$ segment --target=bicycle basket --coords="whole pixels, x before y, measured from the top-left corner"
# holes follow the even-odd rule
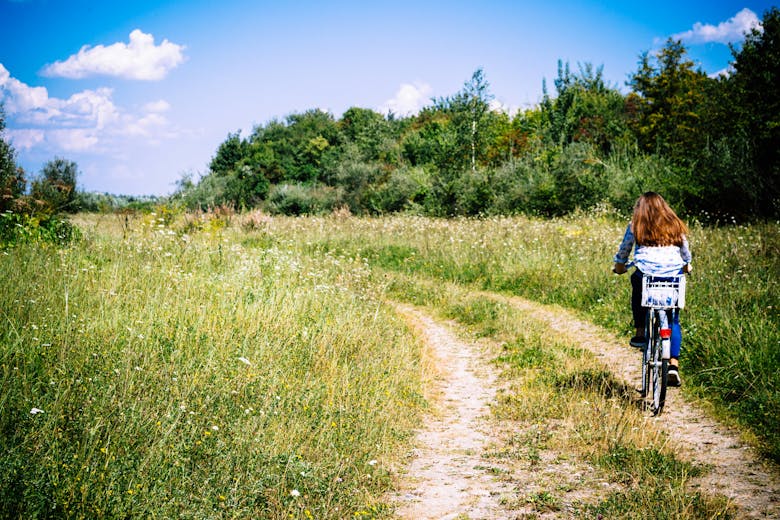
[[[685,276],[665,278],[645,276],[642,281],[642,307],[667,308],[683,308],[685,305],[685,292],[686,280]]]

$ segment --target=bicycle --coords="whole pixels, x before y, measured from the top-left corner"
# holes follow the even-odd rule
[[[679,312],[685,305],[685,297],[686,279],[684,274],[671,277],[659,277],[643,275],[642,284],[642,306],[647,308],[647,316],[645,324],[645,336],[647,340],[643,350],[641,387],[639,391],[643,399],[648,396],[648,392],[652,389],[651,410],[654,416],[659,415],[662,411],[665,403],[667,386],[667,378],[670,356],[671,334],[670,320],[676,320],[674,314]]]

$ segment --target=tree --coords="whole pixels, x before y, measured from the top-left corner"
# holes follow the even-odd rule
[[[450,116],[455,134],[457,146],[464,165],[468,164],[472,172],[476,172],[477,162],[483,158],[486,150],[486,140],[489,123],[487,116],[490,110],[490,102],[494,99],[489,90],[489,86],[482,69],[477,69],[472,75],[471,79],[465,83],[461,91],[451,97],[437,99],[434,104],[434,108],[442,111]]]
[[[233,133],[229,133],[227,139],[218,147],[216,155],[212,159],[209,166],[211,172],[219,176],[225,176],[231,171],[235,169],[239,161],[244,158],[246,149],[246,143],[240,138],[240,131]]]
[[[753,192],[756,196],[756,206],[751,209],[760,215],[773,216],[780,214],[780,133],[780,40],[780,11],[776,6],[764,13],[761,27],[752,29],[746,37],[741,50],[732,49],[734,73],[729,81],[736,104],[736,129],[748,142],[756,175],[751,181]]]
[[[591,144],[606,157],[616,145],[626,144],[629,135],[625,107],[625,99],[619,91],[607,85],[603,78],[603,67],[594,68],[591,63],[579,64],[579,74],[572,73],[568,63],[564,64],[559,59],[558,66],[558,76],[554,82],[557,94],[556,98],[552,99],[544,86],[544,94],[540,109],[546,128],[546,140],[549,145],[563,147],[574,142],[583,142]]]
[[[42,169],[39,178],[33,181],[31,195],[33,199],[43,204],[45,209],[52,213],[67,212],[74,212],[78,210],[77,204],[76,181],[78,174],[78,167],[76,163],[62,158],[56,158],[47,162]]]
[[[299,182],[315,182],[323,179],[330,155],[334,153],[341,138],[339,127],[331,114],[318,109],[313,109],[300,114],[288,115],[285,122],[273,121],[267,125],[256,127],[249,139],[248,158],[246,163],[255,171],[263,175],[272,183],[279,183],[288,181]]]
[[[5,117],[2,104],[0,104],[0,213],[13,208],[15,203],[24,193],[26,189],[26,181],[24,175],[24,170],[17,166],[15,162],[15,152],[12,146],[3,138],[3,134],[5,127]]]
[[[694,69],[694,63],[686,57],[687,51],[679,40],[670,39],[656,55],[657,69],[651,62],[647,53],[641,54],[639,69],[630,79],[629,84],[634,91],[628,96],[629,111],[632,116],[631,122],[642,149],[651,153],[661,153],[679,164],[687,165],[694,164],[707,140],[706,130],[701,123],[707,96],[707,91],[716,80],[708,77],[703,71]]]

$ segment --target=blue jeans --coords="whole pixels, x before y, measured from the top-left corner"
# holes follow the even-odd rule
[[[631,303],[633,318],[635,326],[638,330],[645,330],[647,308],[641,306],[642,287],[642,278],[643,274],[636,268],[631,275],[632,294],[631,297]],[[671,327],[671,358],[679,358],[682,339],[682,334],[679,319],[679,309],[675,309],[667,311]]]

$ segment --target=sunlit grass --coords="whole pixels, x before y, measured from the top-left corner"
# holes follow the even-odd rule
[[[718,497],[685,493],[686,480],[700,469],[680,462],[662,437],[642,427],[641,416],[626,404],[621,385],[585,353],[508,306],[476,295],[481,288],[578,309],[592,320],[617,332],[630,333],[627,278],[610,275],[611,259],[625,223],[612,215],[597,213],[549,221],[523,217],[443,220],[404,216],[370,219],[342,215],[323,218],[273,218],[263,215],[197,215],[93,216],[76,218],[85,238],[66,247],[23,245],[0,254],[0,433],[5,450],[0,457],[0,516],[309,518],[380,517],[391,514],[382,497],[393,487],[391,469],[410,445],[410,434],[426,404],[424,381],[430,368],[415,337],[387,300],[408,301],[462,322],[473,334],[503,346],[495,353],[512,388],[495,410],[499,417],[555,427],[556,436],[519,436],[516,451],[531,463],[545,449],[571,453],[627,487],[597,503],[582,504],[581,512],[626,517],[666,502],[671,516],[728,511]],[[719,229],[691,226],[695,270],[684,317],[683,390],[711,399],[717,409],[749,426],[769,454],[778,454],[778,432],[778,225],[770,224]],[[527,497],[541,508],[559,508],[561,497],[551,492]]]
[[[312,255],[328,254],[365,258],[372,267],[522,296],[543,303],[552,303],[578,310],[595,322],[628,337],[632,330],[628,278],[612,275],[611,261],[627,222],[610,212],[593,212],[559,219],[544,220],[525,217],[440,220],[406,216],[372,219],[278,220],[276,227],[285,237],[293,237]],[[684,336],[681,362],[686,391],[709,400],[717,412],[749,430],[766,455],[780,461],[780,361],[780,294],[777,274],[780,270],[780,224],[770,223],[713,228],[692,223],[690,241],[694,257],[687,306],[682,316]]]
[[[217,227],[188,235],[152,216],[126,223],[122,219],[82,222],[86,240],[65,249],[23,245],[0,256],[2,280],[0,371],[0,433],[4,450],[0,458],[0,516],[25,518],[38,516],[109,517],[183,517],[342,518],[362,511],[373,516],[385,514],[381,497],[391,484],[387,468],[396,458],[422,406],[418,344],[392,310],[367,290],[355,292],[369,275],[364,264],[325,257],[314,260],[284,248],[268,247],[261,237]]]

